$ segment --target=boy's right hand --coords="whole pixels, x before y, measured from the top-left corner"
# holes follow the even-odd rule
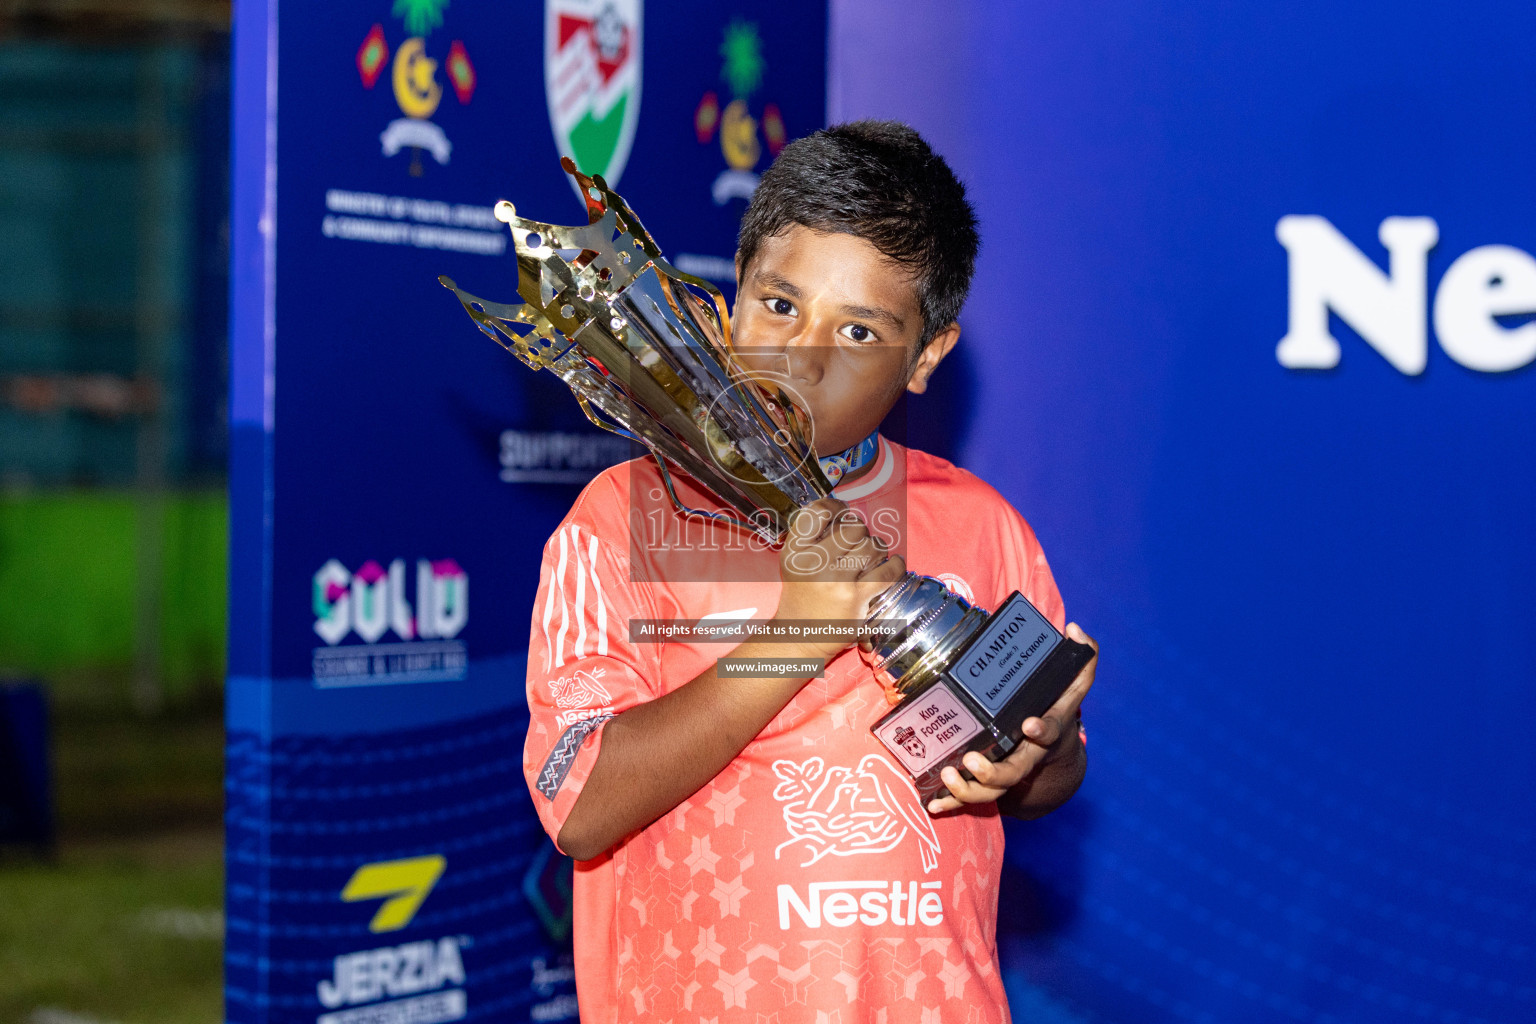
[[[887,546],[869,531],[861,516],[840,499],[822,498],[801,508],[792,517],[779,562],[782,590],[776,620],[865,620],[870,600],[899,580],[907,572],[903,558],[889,554]],[[807,656],[830,659],[852,644],[852,639],[810,640],[796,646]]]

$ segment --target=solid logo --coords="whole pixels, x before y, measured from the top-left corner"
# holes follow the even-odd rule
[[[315,632],[329,645],[338,644],[353,631],[366,643],[376,643],[390,630],[402,641],[455,638],[468,622],[468,576],[453,559],[417,560],[415,575],[415,608],[408,598],[406,561],[395,558],[386,569],[376,561],[366,561],[353,573],[336,559],[329,560],[314,574],[312,590]]]
[[[784,121],[776,104],[768,101],[759,110],[759,116],[753,116],[751,100],[761,86],[766,65],[756,24],[738,19],[727,25],[719,51],[723,60],[720,76],[727,88],[728,102],[722,105],[720,96],[713,90],[707,91],[697,105],[694,116],[694,131],[701,146],[716,140],[727,166],[718,175],[712,187],[712,198],[717,205],[724,205],[733,199],[750,199],[760,179],[756,169],[762,157],[765,144],[770,157],[776,157],[787,141]]]
[[[879,754],[868,754],[852,769],[836,766],[827,769],[821,757],[812,757],[798,764],[788,760],[775,761],[772,768],[779,781],[772,796],[781,803],[785,825],[790,837],[775,849],[776,859],[788,847],[801,847],[808,855],[801,866],[810,866],[828,856],[844,857],[886,853],[909,841],[916,844],[925,874],[938,868],[939,839],[911,781]]]
[[[461,40],[453,40],[444,52],[427,42],[432,30],[440,26],[449,0],[395,0],[392,12],[401,17],[407,36],[394,50],[393,59],[383,25],[375,24],[366,34],[354,59],[364,89],[372,90],[388,69],[392,95],[401,116],[389,122],[379,136],[383,156],[391,158],[406,150],[410,156],[409,173],[415,177],[423,175],[422,153],[428,153],[438,164],[448,164],[453,146],[440,126],[431,120],[443,99],[443,84],[438,77],[439,70],[446,72],[447,81],[460,104],[469,104],[477,83],[476,71]]]
[[[312,670],[315,686],[333,687],[399,683],[452,681],[466,678],[468,662],[466,644],[456,637],[466,627],[468,614],[468,577],[454,559],[418,560],[411,574],[404,559],[394,559],[387,568],[370,559],[352,572],[337,559],[330,559],[312,577],[313,630],[327,645],[313,650]],[[342,644],[343,640],[354,633],[363,644]],[[389,632],[400,642],[381,642]],[[408,586],[414,575],[414,596]]]
[[[559,153],[574,160],[579,170],[590,176],[601,175],[610,187],[617,186],[631,151],[639,114],[642,62],[642,10],[640,0],[547,0],[544,47],[545,91],[551,123]]]
[[[1276,349],[1277,360],[1283,367],[1300,370],[1331,369],[1341,361],[1341,347],[1329,330],[1329,313],[1336,314],[1393,367],[1405,375],[1419,375],[1427,366],[1430,322],[1443,351],[1465,368],[1488,373],[1512,372],[1536,360],[1536,257],[1509,245],[1483,245],[1465,252],[1448,267],[1435,290],[1432,311],[1428,308],[1428,252],[1439,242],[1438,224],[1430,217],[1387,217],[1379,226],[1378,238],[1390,256],[1386,273],[1324,217],[1291,215],[1280,218],[1275,233],[1288,255],[1288,331]]]

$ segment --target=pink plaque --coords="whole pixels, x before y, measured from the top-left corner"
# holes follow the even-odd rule
[[[917,777],[959,748],[982,730],[981,723],[941,681],[917,696],[908,699],[899,711],[877,729],[876,736],[900,761],[910,774]]]

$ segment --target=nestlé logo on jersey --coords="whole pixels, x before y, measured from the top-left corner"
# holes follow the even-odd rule
[[[819,756],[798,763],[788,760],[774,761],[773,770],[779,781],[772,796],[780,802],[788,838],[775,849],[775,858],[793,848],[806,854],[800,866],[809,867],[828,857],[845,858],[887,854],[909,845],[915,847],[924,876],[939,868],[940,840],[910,780],[879,754],[870,754],[853,767],[827,766]],[[842,928],[854,925],[910,927],[939,925],[943,920],[942,881],[866,880],[810,882],[802,893],[793,885],[781,882],[776,890],[779,927],[785,931],[798,924],[807,928]]]
[[[791,885],[781,883],[777,888],[779,925],[782,930],[789,930],[795,917],[806,928],[820,928],[824,925],[834,928],[850,927],[856,922],[872,928],[888,924],[899,927],[934,926],[942,923],[944,910],[940,893],[943,881],[907,881],[856,880],[811,883],[803,899]]]

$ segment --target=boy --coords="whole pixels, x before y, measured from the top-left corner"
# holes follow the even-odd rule
[[[576,863],[574,938],[582,1021],[912,1022],[1009,1019],[994,944],[1003,839],[999,813],[1035,818],[1067,800],[1081,782],[1085,762],[1076,716],[1097,662],[1091,663],[1047,716],[1026,723],[1026,743],[997,765],[968,754],[972,781],[947,768],[948,795],[920,807],[916,791],[868,730],[889,706],[870,666],[848,642],[632,643],[629,620],[864,620],[869,600],[910,570],[937,577],[988,611],[1017,588],[1061,629],[1064,609],[1037,541],[1021,517],[987,484],[942,460],[894,445],[874,433],[903,390],[919,393],[955,343],[978,243],[974,216],[955,175],[912,129],[892,122],[861,122],[829,128],[788,146],[764,176],[741,225],[734,341],[749,367],[775,372],[811,415],[817,455],[839,481],[834,496],[799,511],[781,551],[742,544],[734,528],[686,518],[661,501],[660,476],[648,458],[609,469],[588,486],[546,548],[530,642],[525,769],[542,824]],[[717,657],[826,659],[818,678],[721,678]],[[675,473],[679,500],[696,509],[718,504]],[[664,557],[679,550],[703,552],[697,561]]]

